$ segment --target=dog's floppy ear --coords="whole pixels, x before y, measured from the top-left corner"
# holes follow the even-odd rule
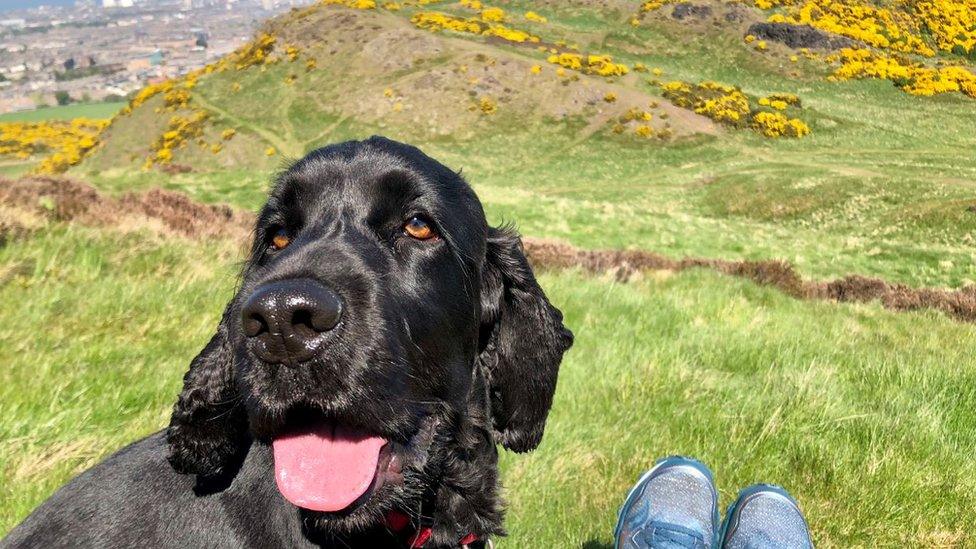
[[[219,476],[238,467],[245,454],[249,441],[246,416],[236,386],[235,371],[232,352],[227,339],[227,311],[215,334],[207,345],[192,361],[189,370],[185,375],[183,389],[174,408],[166,436],[170,448],[169,461],[176,470],[182,473],[210,476]]]
[[[561,312],[551,305],[538,283],[525,256],[519,235],[511,228],[489,228],[486,251],[486,260],[482,270],[481,306],[482,312],[481,350],[479,360],[489,380],[495,439],[509,449],[518,452],[531,451],[540,443],[555,390],[559,365],[563,354],[572,344],[574,335],[563,325]]]

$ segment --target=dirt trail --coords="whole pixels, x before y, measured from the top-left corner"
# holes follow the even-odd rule
[[[642,250],[584,250],[565,243],[542,239],[524,238],[525,253],[537,270],[578,268],[587,273],[602,275],[610,274],[620,281],[630,280],[640,272],[651,270],[680,271],[695,268],[709,269],[727,275],[744,278],[761,285],[774,287],[798,299],[859,303],[878,301],[886,308],[898,311],[937,309],[960,321],[976,322],[976,286],[955,290],[935,288],[916,288],[875,278],[853,275],[828,281],[806,280],[787,262],[774,260],[758,261],[739,261],[690,257],[677,259]],[[142,193],[131,193],[115,198],[100,193],[89,185],[72,179],[48,177],[30,177],[17,180],[0,179],[0,246],[9,239],[26,237],[36,226],[17,225],[22,216],[4,214],[13,210],[57,222],[72,222],[100,226],[117,226],[121,217],[143,217],[149,220],[148,227],[159,227],[168,235],[186,238],[223,237],[242,240],[247,238],[254,215],[225,205],[212,205],[195,202],[182,193],[157,189]]]

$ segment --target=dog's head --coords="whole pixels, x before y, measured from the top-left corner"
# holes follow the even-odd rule
[[[573,338],[536,282],[513,230],[488,228],[480,201],[461,177],[416,149],[380,137],[326,147],[310,154],[280,175],[257,221],[251,253],[244,267],[239,291],[227,307],[215,336],[190,366],[168,432],[172,463],[179,471],[207,476],[226,474],[238,464],[253,439],[273,446],[276,481],[283,497],[336,532],[351,532],[365,528],[396,507],[414,504],[433,482],[430,460],[446,442],[463,449],[472,427],[514,451],[529,451],[539,444],[555,387],[559,361]]]

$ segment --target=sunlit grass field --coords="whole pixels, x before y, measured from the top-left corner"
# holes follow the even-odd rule
[[[108,119],[115,115],[127,103],[123,102],[103,102],[101,103],[77,103],[60,106],[39,108],[34,110],[0,114],[0,122],[12,122],[16,121],[35,122],[50,120],[69,120],[77,118]]]
[[[210,109],[211,134],[232,126],[238,133],[220,157],[192,145],[178,155],[188,172],[141,171],[147,136],[161,133],[170,114],[158,114],[159,97],[111,128],[107,144],[69,174],[114,194],[162,187],[184,192],[196,199],[254,210],[262,203],[274,171],[315,146],[377,134],[408,141],[462,174],[474,185],[492,222],[514,221],[526,236],[554,238],[585,248],[639,248],[672,256],[787,260],[805,277],[827,279],[858,273],[915,286],[959,288],[976,282],[976,103],[957,94],[931,98],[910,97],[885,81],[826,82],[826,65],[802,59],[795,65],[750,50],[739,33],[703,25],[692,30],[666,19],[631,29],[628,12],[597,6],[550,10],[529,1],[498,2],[508,10],[535,9],[549,18],[546,39],[564,39],[618,60],[662,69],[661,80],[718,80],[755,95],[796,92],[814,133],[800,140],[770,140],[746,129],[658,142],[596,129],[583,120],[499,115],[479,121],[470,136],[426,135],[421,124],[368,123],[328,107],[348,94],[347,68],[319,59],[319,70],[302,72],[287,86],[287,63],[206,77],[193,88],[193,101]],[[564,365],[544,445],[532,455],[503,457],[510,537],[500,547],[609,547],[616,510],[632,482],[657,458],[674,453],[697,456],[713,467],[725,505],[741,486],[760,481],[783,484],[797,496],[809,519],[817,547],[976,547],[976,325],[953,321],[936,312],[892,313],[875,304],[853,306],[795,300],[775,290],[706,271],[648,272],[627,283],[574,271],[545,272],[540,280],[578,338]],[[165,426],[188,362],[208,339],[234,286],[241,242],[167,237],[136,227],[114,228],[55,224],[0,244],[0,482],[0,533],[6,532],[58,486],[116,449]],[[445,55],[389,75],[365,74],[383,86],[405,86],[419,74],[456,64]],[[481,41],[485,54],[514,56],[545,64],[545,53]],[[659,89],[641,75],[624,83],[651,94]]]
[[[578,337],[563,366],[556,401],[543,446],[535,454],[503,457],[511,536],[500,545],[512,547],[599,547],[610,543],[614,513],[630,483],[658,457],[673,453],[696,455],[713,466],[725,503],[746,483],[764,481],[785,484],[800,498],[821,547],[972,545],[972,510],[976,505],[976,429],[976,362],[971,355],[976,329],[934,313],[902,314],[886,312],[878,306],[846,306],[796,301],[774,291],[706,272],[652,273],[626,285],[569,271],[543,274],[541,281]],[[111,229],[54,226],[0,249],[0,416],[0,532],[9,529],[58,486],[119,447],[164,426],[188,362],[208,338],[234,285],[239,243],[193,241]]]

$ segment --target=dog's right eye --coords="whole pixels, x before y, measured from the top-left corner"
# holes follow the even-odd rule
[[[270,246],[273,250],[278,251],[283,249],[289,245],[291,241],[291,239],[287,232],[284,228],[279,228],[275,231],[271,241]]]

